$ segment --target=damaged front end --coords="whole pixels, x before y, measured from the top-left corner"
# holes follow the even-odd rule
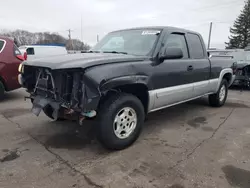
[[[24,72],[22,75],[23,86],[27,89],[30,94],[30,97],[33,104],[32,111],[37,117],[43,109],[44,110],[49,106],[50,111],[47,115],[54,119],[62,118],[71,118],[68,116],[74,116],[78,117],[91,116],[95,115],[95,111],[97,108],[101,95],[98,88],[93,81],[84,76],[84,71],[81,69],[74,69],[56,70],[52,70],[48,68],[42,68],[30,66],[25,66]]]

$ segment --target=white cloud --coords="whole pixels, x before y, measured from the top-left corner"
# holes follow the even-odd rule
[[[141,0],[68,0],[42,0],[38,1],[30,0],[21,1],[17,0],[9,0],[1,2],[0,21],[0,29],[24,29],[32,31],[45,31],[58,32],[67,37],[67,29],[73,29],[72,36],[81,39],[81,15],[82,19],[83,30],[82,32],[84,41],[94,45],[98,33],[101,37],[108,32],[114,30],[124,28],[140,26],[161,25],[167,25],[183,27],[200,32],[206,41],[208,36],[209,21],[215,21],[212,39],[212,46],[217,46],[221,47],[227,39],[229,32],[229,27],[237,16],[242,8],[245,0],[225,0],[221,1],[213,0],[160,0],[149,1]],[[223,21],[227,23],[217,23]]]
[[[153,20],[157,19],[158,15],[155,13],[145,13],[147,14],[142,14],[137,16],[138,19],[144,19],[149,20],[147,19]]]
[[[99,2],[95,3],[95,4],[94,8],[96,12],[106,13],[114,10],[115,8],[115,4],[114,4],[110,2]]]

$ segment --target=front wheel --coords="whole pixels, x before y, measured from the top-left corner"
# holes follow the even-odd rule
[[[209,104],[214,107],[220,107],[224,105],[226,101],[228,93],[228,84],[227,80],[223,79],[220,85],[218,92],[214,94],[209,95]]]
[[[105,101],[100,108],[98,112],[97,121],[97,133],[98,139],[104,147],[114,150],[119,150],[124,149],[132,144],[138,137],[140,133],[143,126],[145,114],[144,112],[144,108],[141,102],[137,97],[130,94],[120,93],[121,94],[116,94],[112,96]]]

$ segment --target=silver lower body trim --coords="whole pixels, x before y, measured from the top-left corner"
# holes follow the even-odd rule
[[[214,93],[209,93],[204,95],[203,95],[189,99],[182,101],[172,104],[161,107],[154,109],[152,109],[152,110],[147,113],[149,113],[160,110],[166,108],[180,104],[193,100],[200,98],[204,96],[206,96]]]
[[[204,81],[181,85],[153,90],[149,91],[149,99],[148,112],[155,111],[158,109],[160,109],[175,105],[181,103],[198,98],[202,96],[217,92],[217,88],[220,83],[218,78],[216,79],[206,80]]]

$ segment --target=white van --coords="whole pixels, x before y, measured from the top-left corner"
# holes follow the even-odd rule
[[[23,55],[26,51],[27,55],[27,59],[30,60],[41,58],[46,58],[44,57],[59,55],[63,55],[67,54],[67,50],[66,50],[65,46],[47,45],[26,45],[24,46],[20,46],[19,49],[22,53]]]

